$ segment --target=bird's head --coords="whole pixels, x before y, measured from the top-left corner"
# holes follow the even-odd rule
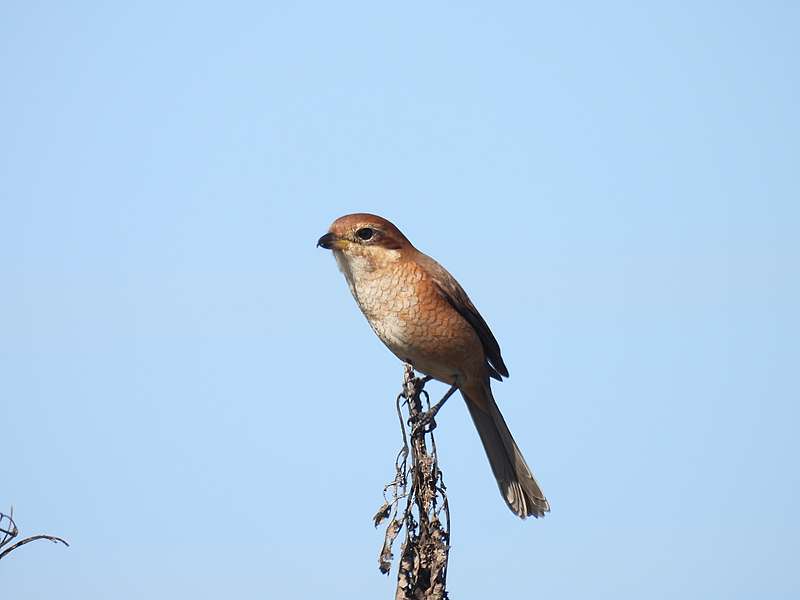
[[[350,265],[359,269],[373,270],[386,264],[400,259],[403,253],[413,247],[406,237],[389,221],[379,216],[366,213],[357,213],[340,217],[333,222],[328,232],[318,240],[317,246],[332,250],[340,266]]]

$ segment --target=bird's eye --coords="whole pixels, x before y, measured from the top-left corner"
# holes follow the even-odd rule
[[[371,239],[374,235],[374,229],[367,227],[360,229],[356,231],[356,235],[362,240],[366,241]]]

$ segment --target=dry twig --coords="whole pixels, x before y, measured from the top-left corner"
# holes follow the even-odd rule
[[[403,392],[397,397],[397,409],[404,444],[395,461],[395,478],[384,487],[385,502],[374,517],[376,527],[388,518],[386,533],[379,558],[379,569],[388,575],[391,567],[393,542],[405,526],[405,535],[401,550],[395,600],[447,600],[446,581],[450,534],[450,512],[442,473],[439,468],[433,431],[435,424],[431,414],[423,411],[422,396],[430,410],[429,396],[423,389],[427,379],[416,378],[411,365],[405,364]],[[401,407],[403,403],[408,407],[408,422],[411,427],[410,436],[406,431],[406,421],[403,417]],[[400,514],[400,504],[404,498],[405,506]],[[444,512],[444,524],[439,516]],[[430,449],[426,439],[430,437]]]
[[[0,560],[17,548],[33,541],[43,539],[69,546],[67,542],[59,537],[41,534],[25,538],[5,548],[19,535],[19,531],[13,517],[13,506],[8,515],[0,512]]]

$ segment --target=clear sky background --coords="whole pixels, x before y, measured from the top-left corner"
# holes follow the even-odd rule
[[[383,214],[460,279],[498,337],[512,377],[494,393],[553,506],[545,520],[518,521],[503,504],[463,403],[456,397],[439,416],[438,439],[454,516],[449,588],[454,598],[797,598],[800,593],[798,386],[800,79],[799,7],[793,2],[674,2],[402,3],[346,2],[160,3],[4,2],[0,8],[0,336],[1,510],[13,504],[23,533],[49,532],[69,539],[69,550],[38,541],[0,563],[0,594],[10,599],[391,598],[395,580],[376,571],[382,535],[371,523],[400,442],[393,402],[401,384],[402,367],[368,329],[330,255],[314,245],[336,216],[361,210]]]

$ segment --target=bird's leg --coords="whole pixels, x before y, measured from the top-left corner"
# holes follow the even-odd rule
[[[441,400],[434,405],[426,414],[432,419],[438,412],[447,400],[458,388],[457,384],[453,384],[446,393]]]
[[[440,401],[430,408],[427,412],[420,414],[416,423],[414,423],[414,430],[417,430],[421,427],[425,428],[427,425],[427,431],[434,431],[436,424],[434,417],[449,398],[458,388],[457,384],[453,384]]]

